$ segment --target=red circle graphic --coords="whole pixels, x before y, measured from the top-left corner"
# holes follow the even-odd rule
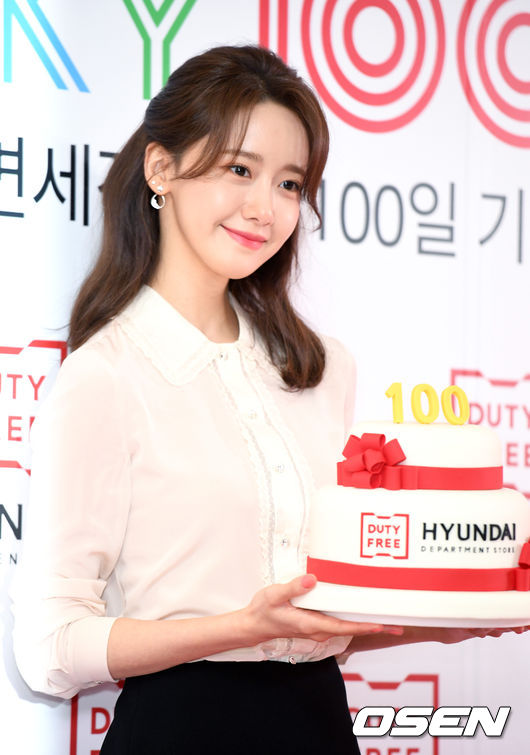
[[[384,120],[373,120],[360,117],[340,104],[330,92],[319,73],[312,50],[310,27],[314,0],[304,0],[301,23],[302,31],[302,45],[307,68],[314,84],[323,100],[333,113],[347,123],[361,130],[372,132],[387,132],[403,127],[413,120],[428,104],[439,82],[445,54],[445,30],[439,0],[429,0],[434,14],[436,33],[436,49],[434,66],[426,88],[416,102],[403,114]],[[322,40],[326,61],[335,79],[346,93],[359,102],[375,106],[385,105],[396,101],[408,92],[418,77],[424,61],[426,41],[425,27],[418,0],[407,0],[415,21],[417,37],[417,48],[411,68],[404,80],[395,89],[379,93],[368,92],[357,87],[343,73],[335,56],[331,36],[331,25],[333,13],[338,0],[326,0],[322,21]],[[355,49],[353,41],[346,43],[346,38],[353,39],[353,24],[359,12],[367,6],[379,7],[390,15],[396,31],[396,43],[390,57],[369,75],[381,75],[393,69],[401,57],[405,41],[400,37],[403,24],[393,5],[383,0],[355,0],[345,18],[343,36],[350,59],[366,74],[370,64],[363,60],[360,67],[358,61],[362,60]]]
[[[394,5],[388,0],[359,0],[350,7],[345,19],[343,39],[346,50],[352,62],[357,69],[368,76],[377,77],[385,75],[392,71],[400,61],[404,48],[404,30],[402,21]],[[354,22],[361,11],[368,7],[378,7],[388,15],[394,27],[395,39],[394,47],[389,57],[383,62],[376,64],[368,62],[358,53],[354,42],[353,31]]]
[[[506,57],[506,46],[509,35],[516,28],[520,26],[530,26],[530,13],[520,13],[508,20],[501,31],[498,41],[497,50],[497,60],[500,72],[508,85],[518,92],[524,94],[530,93],[530,81],[525,81],[520,79],[513,74],[509,68]]]
[[[528,148],[530,144],[530,137],[515,134],[498,125],[485,111],[473,90],[468,71],[465,52],[466,40],[470,17],[477,0],[467,0],[460,18],[457,35],[457,59],[459,74],[465,95],[474,113],[485,127],[495,136],[501,140],[513,146]],[[507,0],[492,0],[486,10],[480,22],[476,50],[478,71],[485,90],[491,100],[501,112],[516,120],[525,122],[530,121],[530,111],[514,107],[504,100],[495,89],[487,70],[485,55],[485,41],[488,28],[495,13]],[[503,39],[501,32],[496,50],[504,49],[501,44],[505,45],[507,37],[514,27],[509,27],[516,15],[503,29],[509,28]],[[516,25],[521,25],[519,19]],[[518,14],[525,16],[529,14]]]
[[[516,120],[525,121],[530,121],[530,110],[523,110],[515,107],[502,98],[496,90],[487,69],[485,54],[485,45],[487,32],[492,19],[496,12],[505,2],[505,0],[492,0],[488,8],[481,21],[477,41],[477,60],[480,77],[484,87],[491,100],[502,113]]]
[[[324,11],[322,27],[323,46],[327,62],[334,76],[345,92],[360,102],[375,106],[393,103],[408,92],[420,73],[424,58],[425,48],[425,30],[422,17],[416,0],[410,0],[416,26],[418,41],[416,55],[410,71],[403,82],[397,87],[387,92],[378,93],[368,92],[357,87],[344,75],[335,57],[331,36],[331,23],[332,15],[338,0],[328,0]],[[362,3],[361,10],[367,5],[362,0],[358,0],[351,6],[350,11]]]

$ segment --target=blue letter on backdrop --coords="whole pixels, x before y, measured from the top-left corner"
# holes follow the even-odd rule
[[[67,87],[53,63],[43,47],[18,4],[17,0],[4,0],[4,82],[12,82],[12,18],[16,18],[21,28],[58,88],[63,89]],[[88,88],[44,13],[38,4],[39,0],[26,0],[42,29],[51,43],[80,91],[89,92]]]

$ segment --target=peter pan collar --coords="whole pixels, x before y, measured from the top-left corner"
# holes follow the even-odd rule
[[[262,357],[267,361],[264,351],[260,348],[245,315],[232,296],[230,302],[236,313],[239,325],[239,338],[233,343],[216,343],[211,341],[196,327],[187,320],[168,302],[150,286],[144,285],[133,301],[116,317],[115,321],[162,374],[173,384],[180,385],[190,381],[203,369],[221,355],[226,354],[235,349],[255,359]]]

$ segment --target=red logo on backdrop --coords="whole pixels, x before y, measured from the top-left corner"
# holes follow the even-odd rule
[[[391,0],[309,0],[290,4],[288,0],[260,0],[259,25],[259,43],[274,49],[288,62],[290,24],[299,33],[306,66],[314,85],[327,107],[343,121],[354,127],[367,132],[388,132],[406,126],[422,112],[430,101],[440,81],[446,50],[445,27],[440,0],[404,0],[399,4]],[[527,70],[520,72],[514,51],[519,44],[518,60],[526,61],[527,40],[521,40],[521,34],[529,35],[530,13],[523,5],[523,13],[515,0],[466,0],[459,22],[455,50],[460,78],[467,101],[480,121],[496,138],[517,147],[530,148],[530,83]],[[293,17],[295,11],[301,13],[294,26]]]
[[[71,699],[70,722],[70,742],[69,755],[98,755],[105,736],[109,728],[113,718],[116,701],[123,686],[123,680],[115,684],[110,683],[83,691]]]
[[[530,39],[530,12],[517,12],[518,4],[508,0],[467,0],[462,13],[458,30],[457,56],[459,74],[466,97],[475,114],[486,128],[498,138],[507,143],[519,147],[530,147],[530,80],[520,78],[520,72],[512,68],[509,52],[510,45],[522,29]],[[527,41],[524,50],[529,51]],[[529,61],[526,53],[525,62]]]
[[[431,706],[435,708],[439,707],[439,676],[434,674],[409,674],[401,681],[367,681],[359,673],[343,673],[350,712],[355,715],[362,707],[377,707],[390,706],[397,709],[407,706]],[[393,740],[390,751],[387,745],[382,745],[381,737],[364,737],[358,740],[362,755],[385,755],[389,752],[399,755],[439,755],[438,738],[429,736],[418,738],[400,736],[399,741]],[[375,720],[374,727],[379,723]]]
[[[411,0],[398,9],[391,0],[358,0],[349,3],[340,3],[336,0],[304,0],[300,23],[302,47],[309,74],[322,99],[334,114],[350,125],[367,132],[387,132],[403,127],[419,115],[433,96],[440,78],[445,54],[445,29],[439,0],[422,3]],[[287,60],[288,49],[288,2],[284,0],[260,0],[260,45],[274,46],[271,33],[271,6],[275,6],[277,25],[277,52]],[[363,48],[363,23],[367,14],[372,26],[378,23],[382,59],[372,61],[367,53],[373,54],[373,43],[370,50]]]
[[[34,340],[24,347],[0,346],[0,470],[1,478],[0,519],[0,542],[4,547],[0,548],[0,566],[18,563],[18,545],[23,538],[23,503],[27,499],[30,468],[29,432],[39,403],[52,385],[59,368],[66,355],[66,343],[62,341]]]
[[[38,403],[46,395],[54,381],[59,368],[66,355],[66,341],[34,340],[24,347],[6,346],[0,347],[0,394],[2,398],[2,412],[0,416],[1,427],[0,432],[0,468],[24,469],[29,475],[29,434]]]
[[[504,487],[516,487],[530,499],[530,444],[529,440],[530,420],[530,374],[517,378],[507,378],[489,377],[479,370],[453,369],[451,373],[451,383],[461,386],[469,397],[475,398],[470,403],[470,424],[487,425],[496,430],[504,444]]]
[[[376,556],[388,556],[398,559],[407,559],[409,552],[409,514],[395,514],[391,516],[379,516],[372,513],[361,513],[361,558],[372,558]]]

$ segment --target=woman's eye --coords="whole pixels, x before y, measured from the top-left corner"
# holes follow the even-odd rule
[[[239,165],[231,165],[233,166],[229,166],[231,171],[236,175],[239,176],[246,177],[250,175],[249,171],[248,170],[245,166]]]
[[[286,180],[281,183],[282,187],[289,191],[299,192],[301,188],[299,183],[295,181],[290,180]]]

